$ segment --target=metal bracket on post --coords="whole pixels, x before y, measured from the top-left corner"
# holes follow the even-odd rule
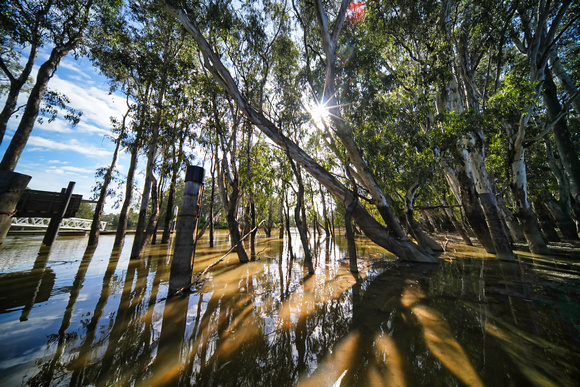
[[[169,296],[173,295],[178,291],[191,283],[194,260],[196,241],[196,237],[201,205],[201,201],[203,189],[203,183],[205,172],[204,168],[197,166],[188,166],[186,172],[182,204],[176,222],[176,230],[173,257],[170,270],[169,289]]]

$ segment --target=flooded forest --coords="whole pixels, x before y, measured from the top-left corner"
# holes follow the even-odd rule
[[[256,1],[190,0],[16,0],[0,4],[1,53],[0,176],[0,385],[55,385],[392,386],[575,386],[580,378],[580,16],[580,3],[572,1],[388,0],[260,0]],[[111,119],[102,140],[112,146],[98,168],[90,202],[72,197],[73,181],[51,208],[31,208],[29,182],[37,178],[18,164],[38,141],[33,128],[62,116],[72,137],[84,114],[62,90],[54,89],[56,71],[66,58],[85,59],[108,81],[109,93],[121,97],[124,113]],[[30,217],[51,219],[43,236],[20,235],[15,225],[27,210]],[[89,224],[81,235],[65,235],[60,222],[81,212]]]

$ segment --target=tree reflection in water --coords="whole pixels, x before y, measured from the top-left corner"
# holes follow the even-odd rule
[[[42,269],[56,272],[56,283],[70,282],[72,286],[58,287],[50,297],[69,292],[60,309],[65,314],[48,339],[40,337],[34,364],[25,365],[21,355],[0,357],[0,367],[5,371],[0,382],[19,379],[33,385],[67,384],[72,385],[334,385],[338,380],[341,385],[573,385],[579,378],[579,275],[576,265],[563,259],[520,256],[515,264],[484,258],[469,258],[470,251],[459,252],[453,257],[443,257],[439,265],[413,265],[382,260],[362,260],[359,276],[350,274],[342,241],[323,240],[317,247],[316,274],[308,277],[304,271],[297,237],[291,260],[290,246],[278,239],[261,239],[261,260],[241,265],[233,255],[209,273],[204,284],[186,297],[166,300],[171,245],[151,246],[144,260],[128,261],[128,249],[109,253],[86,251],[76,272],[67,277],[53,262],[62,258],[44,257]],[[218,258],[227,248],[227,235],[219,235],[213,250],[200,241],[194,270],[200,271]],[[2,327],[20,323],[22,308],[0,313]],[[359,238],[359,256],[376,258],[384,253]],[[26,307],[32,319],[46,309],[49,302]],[[10,336],[3,335],[3,345],[10,345]],[[77,307],[85,300],[93,306]],[[30,326],[29,334],[35,336],[35,326]],[[21,367],[8,366],[20,361]]]

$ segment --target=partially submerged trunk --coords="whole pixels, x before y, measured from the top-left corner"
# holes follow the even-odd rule
[[[498,204],[485,165],[485,158],[483,140],[483,133],[479,131],[476,133],[472,133],[465,143],[466,147],[464,151],[469,153],[469,157],[473,170],[473,174],[475,186],[488,228],[491,235],[497,257],[503,260],[515,260],[512,249],[509,237],[504,225]]]
[[[173,144],[173,156],[171,172],[172,173],[169,187],[167,203],[164,221],[164,228],[162,236],[161,243],[168,243],[170,238],[174,217],[174,204],[177,180],[177,176],[181,166],[183,144],[185,135],[182,135],[179,140],[179,146],[176,150],[175,144]]]
[[[95,246],[98,242],[100,231],[100,222],[103,212],[106,198],[108,193],[109,185],[111,181],[114,170],[116,166],[120,145],[123,137],[120,134],[116,141],[116,146],[113,154],[113,158],[109,167],[108,167],[103,180],[94,212],[93,218],[89,234],[88,242],[88,246]]]
[[[239,187],[237,173],[233,178],[231,184],[231,192],[228,196],[225,186],[224,175],[227,173],[225,163],[228,162],[224,159],[222,162],[222,168],[218,168],[217,172],[218,186],[220,194],[226,213],[226,220],[230,237],[231,246],[236,246],[235,250],[238,256],[240,263],[244,263],[249,262],[249,258],[245,249],[244,245],[241,241],[240,227],[237,218],[237,212],[239,196]]]
[[[88,240],[88,246],[95,246],[98,242],[100,231],[100,221],[102,216],[107,195],[108,195],[109,186],[115,169],[121,144],[125,137],[126,120],[130,112],[130,106],[122,117],[121,130],[116,140],[116,144],[111,163],[105,173],[99,194],[99,197],[95,208]]]
[[[516,207],[515,214],[524,232],[530,251],[537,254],[550,254],[545,238],[541,231],[536,217],[529,203],[527,191],[527,176],[525,160],[525,153],[524,140],[527,127],[533,107],[529,107],[527,112],[521,115],[517,130],[509,124],[504,124],[509,141],[508,148],[508,161],[511,168],[511,180],[509,185]]]
[[[314,270],[311,253],[309,245],[307,221],[304,206],[304,185],[302,179],[300,170],[290,158],[289,160],[293,171],[297,180],[298,186],[295,209],[294,213],[296,225],[298,229],[304,253],[304,264],[307,269],[309,274],[314,274]]]
[[[556,224],[552,218],[550,213],[542,200],[538,199],[534,203],[534,210],[537,215],[540,227],[546,240],[550,242],[561,242],[560,238],[556,230]]]
[[[122,207],[119,216],[119,221],[116,232],[114,247],[117,248],[123,245],[127,230],[128,218],[129,213],[132,203],[136,169],[138,161],[138,154],[139,148],[137,139],[135,143],[130,146],[131,150],[131,154],[130,165],[127,174],[125,195]]]
[[[426,234],[424,233],[416,219],[414,217],[414,204],[415,196],[420,185],[420,181],[416,180],[407,191],[405,198],[405,219],[411,234],[418,242],[420,246],[428,249],[432,252],[442,252],[443,248],[436,242]]]
[[[468,233],[460,222],[456,218],[453,212],[453,209],[448,205],[447,201],[443,198],[441,198],[440,201],[447,216],[449,220],[454,226],[457,232],[460,234],[466,245],[471,246],[473,245]]]
[[[358,273],[357,259],[356,246],[352,224],[352,214],[355,207],[358,202],[357,198],[355,195],[351,204],[346,208],[345,215],[345,227],[347,243],[347,249],[349,261],[349,268],[352,273]]]
[[[206,65],[214,78],[233,99],[245,115],[248,120],[257,127],[271,140],[280,147],[287,148],[290,157],[303,167],[340,201],[346,206],[352,201],[352,195],[346,187],[335,178],[332,174],[322,167],[296,144],[284,136],[276,126],[260,112],[255,109],[242,97],[236,84],[229,72],[221,62],[219,57],[212,49],[195,24],[184,12],[169,5],[165,5],[167,9],[174,14],[197,43],[206,60]],[[353,217],[367,236],[374,242],[390,251],[403,260],[436,263],[437,259],[421,250],[418,246],[405,237],[391,236],[384,227],[371,216],[359,202],[353,212]]]
[[[458,200],[461,204],[468,222],[483,248],[489,253],[495,254],[496,250],[482,209],[480,205],[473,181],[469,174],[470,169],[465,169],[461,168],[455,176],[448,176],[448,178],[456,178],[460,191],[460,197]]]
[[[564,239],[571,240],[579,240],[578,232],[576,224],[571,216],[569,212],[564,211],[563,207],[561,206],[559,201],[557,201],[550,195],[544,202],[553,218],[557,226],[562,233]]]

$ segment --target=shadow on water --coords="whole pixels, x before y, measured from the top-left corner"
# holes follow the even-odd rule
[[[172,245],[151,246],[142,260],[129,261],[130,243],[122,250],[112,250],[113,239],[104,236],[96,249],[82,250],[86,239],[57,240],[52,249],[27,249],[25,255],[2,266],[0,306],[0,384],[5,385],[193,385],[281,385],[321,386],[344,385],[556,385],[573,386],[580,377],[580,308],[580,270],[577,262],[560,258],[519,255],[517,263],[502,263],[476,250],[457,250],[451,255],[444,255],[438,265],[412,265],[393,261],[386,252],[363,239],[357,239],[360,274],[349,273],[344,240],[321,239],[312,245],[316,255],[316,275],[308,276],[304,271],[298,237],[290,247],[286,240],[261,238],[259,244],[260,260],[241,265],[233,253],[209,272],[204,283],[186,297],[166,299]],[[199,272],[222,256],[227,249],[227,235],[219,234],[212,250],[203,238],[198,245],[194,270]],[[14,256],[10,241],[0,247],[0,255]],[[14,250],[23,242],[13,242]]]

